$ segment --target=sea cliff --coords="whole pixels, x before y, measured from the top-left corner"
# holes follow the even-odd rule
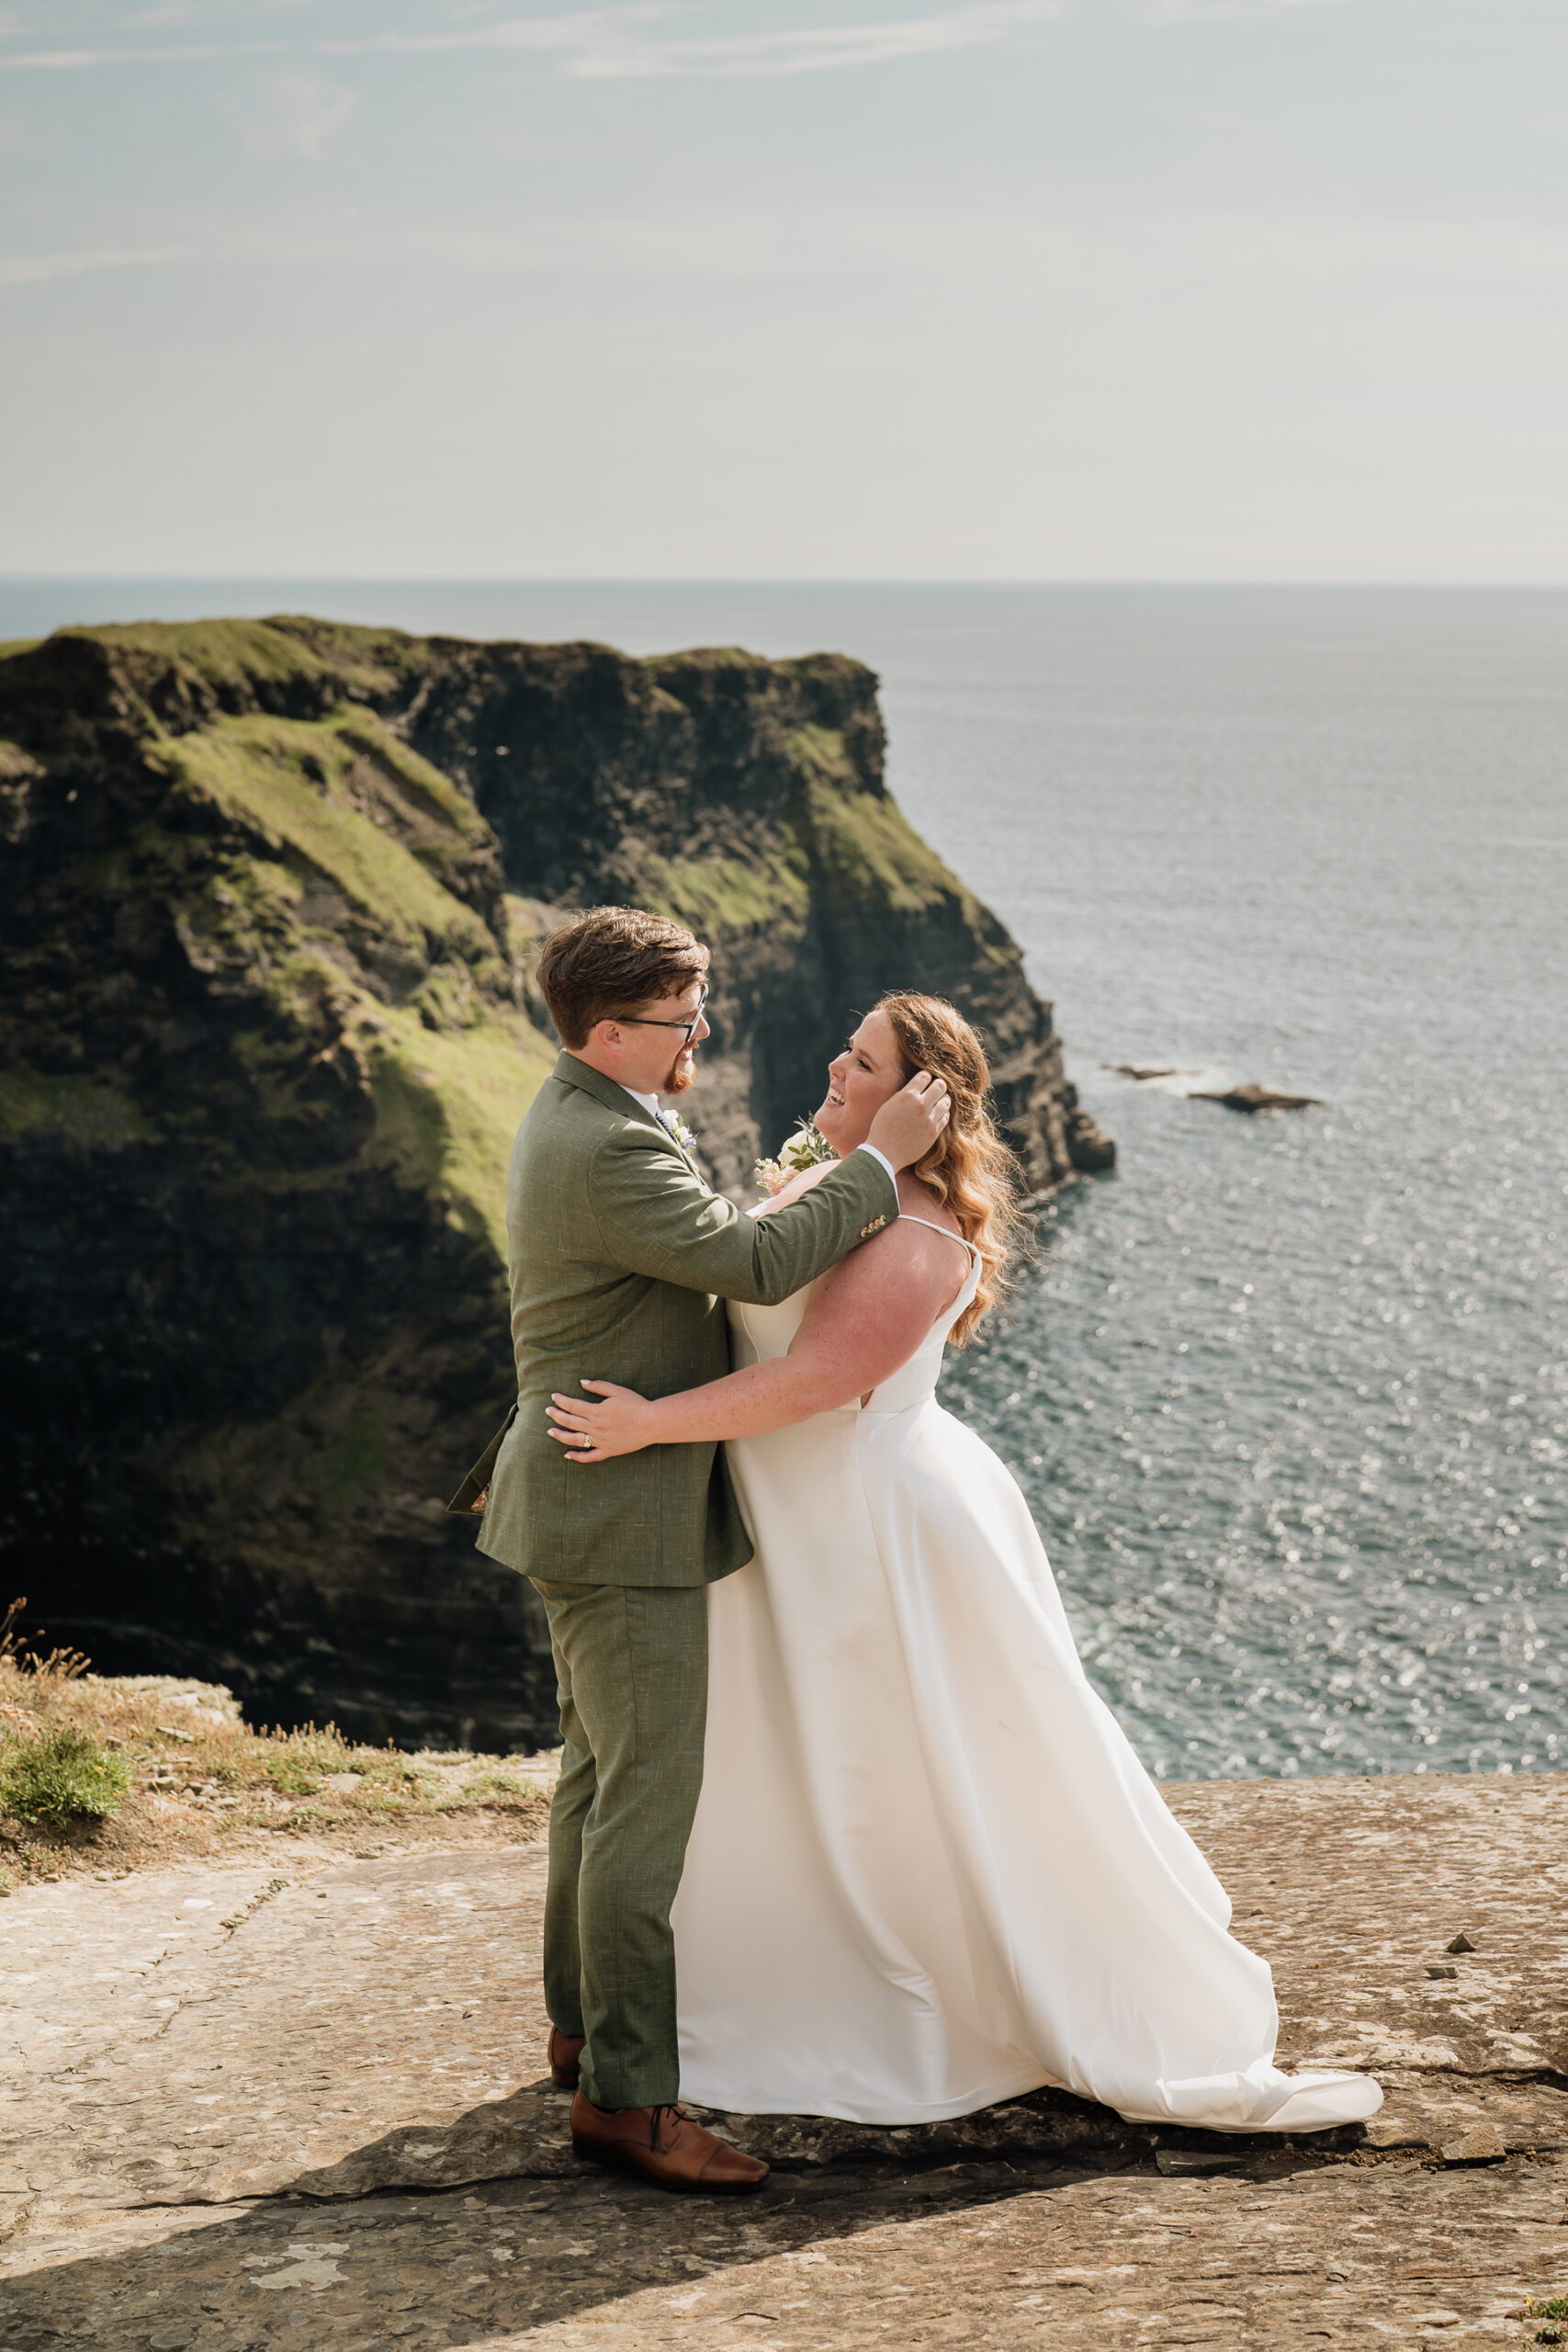
[[[691,1114],[716,1182],[738,1193],[755,1156],[819,1098],[822,1063],[852,1014],[888,985],[918,984],[951,996],[987,1033],[1001,1116],[1037,1193],[1111,1158],[1064,1076],[1058,1038],[1008,933],[914,833],[886,790],[874,677],[839,655],[775,663],[727,649],[637,662],[604,647],[476,644],[289,618],[73,630],[0,653],[0,910],[6,968],[0,1122],[6,1473],[0,1516],[12,1584],[56,1636],[81,1641],[107,1668],[199,1674],[232,1684],[254,1720],[333,1720],[360,1736],[516,1747],[550,1729],[550,1674],[529,1593],[482,1560],[439,1505],[509,1393],[502,1201],[511,1133],[555,1053],[530,972],[540,937],[574,905],[618,898],[670,910],[715,945],[714,1034]]]

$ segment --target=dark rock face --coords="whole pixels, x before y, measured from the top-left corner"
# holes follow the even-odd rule
[[[479,646],[287,620],[65,632],[0,662],[0,917],[7,958],[0,1123],[5,1450],[0,1538],[31,1617],[110,1669],[159,1668],[231,1681],[254,1718],[336,1720],[359,1736],[525,1747],[553,1726],[551,1679],[532,1593],[478,1556],[439,1508],[511,1388],[501,1220],[510,1135],[553,1055],[529,972],[550,910],[615,898],[667,908],[715,944],[714,1034],[691,1114],[719,1182],[734,1190],[821,1092],[822,1065],[853,1015],[889,985],[945,992],[987,1031],[1003,1116],[1036,1189],[1062,1182],[1103,1148],[1064,1080],[1049,1011],[1027,989],[1015,944],[907,826],[882,786],[882,734],[871,673],[836,656],[777,664],[723,651],[636,662],[600,647]]]
[[[403,719],[411,741],[445,772],[463,780],[498,834],[511,887],[557,907],[622,899],[677,914],[715,945],[713,1030],[691,1116],[722,1187],[745,1189],[753,1159],[822,1099],[825,1057],[886,988],[914,985],[951,998],[985,1032],[1001,1119],[1036,1191],[1113,1160],[1066,1081],[1050,1010],[1027,987],[1017,944],[908,826],[883,784],[885,738],[871,672],[838,655],[774,663],[728,650],[634,662],[606,648],[443,645]]]

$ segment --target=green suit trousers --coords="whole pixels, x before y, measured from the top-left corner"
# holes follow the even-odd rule
[[[702,1782],[707,1695],[706,1586],[649,1587],[533,1580],[547,1609],[558,1680],[563,1756],[551,1813],[543,1977],[549,2017],[563,2032],[586,2036],[581,2086],[594,2106],[615,2110],[674,2102],[679,2093],[675,1962],[670,1919]]]

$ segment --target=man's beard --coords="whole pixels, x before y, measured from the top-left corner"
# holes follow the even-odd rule
[[[682,1057],[678,1056],[675,1064],[659,1090],[660,1094],[679,1094],[690,1089],[694,1081],[694,1059],[689,1062],[683,1071],[681,1066]]]

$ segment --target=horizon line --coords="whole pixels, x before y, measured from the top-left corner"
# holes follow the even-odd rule
[[[185,570],[0,571],[0,588],[146,585],[264,586],[288,582],[307,586],[538,589],[807,589],[946,590],[953,589],[1109,591],[1257,589],[1276,591],[1560,593],[1568,589],[1568,573],[1559,579],[1378,576],[1374,578],[1297,578],[1270,575],[1179,576],[963,575],[676,574],[660,573],[530,574],[472,572],[367,572],[267,570],[231,571]]]

